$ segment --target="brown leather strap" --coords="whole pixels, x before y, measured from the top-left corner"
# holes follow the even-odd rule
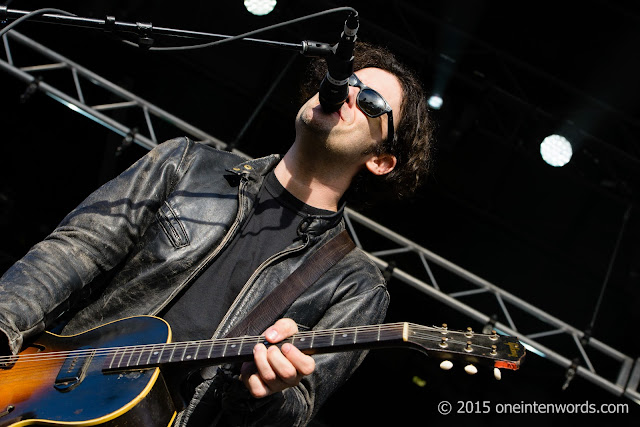
[[[289,276],[264,298],[257,305],[247,316],[228,333],[226,337],[233,337],[247,335],[258,335],[275,322],[304,290],[318,280],[327,270],[341,259],[356,246],[345,229],[322,246],[305,261]]]

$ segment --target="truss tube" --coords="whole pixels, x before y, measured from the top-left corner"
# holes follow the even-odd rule
[[[481,323],[489,323],[492,319],[488,316],[463,303],[439,291],[425,283],[415,278],[398,268],[394,268],[392,273],[394,277],[434,298],[435,299],[465,313],[470,317]],[[544,357],[561,366],[568,369],[572,366],[573,362],[541,344],[535,341],[519,335],[519,340],[534,351],[543,353]],[[614,394],[620,396],[625,393],[624,388],[609,381],[593,372],[579,365],[575,373]],[[508,326],[497,321],[495,328],[509,335],[518,336],[518,333]],[[371,259],[383,270],[387,268],[388,264],[372,255],[368,254]]]
[[[131,133],[130,129],[113,119],[79,102],[68,95],[49,85],[45,82],[38,82],[37,88],[58,101],[73,107],[77,111],[119,134],[124,137]],[[27,83],[32,83],[36,79],[28,73],[24,72],[0,59],[0,68],[4,69],[11,74]],[[144,147],[150,149],[157,145],[147,138],[139,134],[135,134],[134,139],[137,143]]]
[[[631,360],[629,367],[631,369],[631,373],[628,377],[627,387],[626,390],[625,395],[633,400],[640,405],[640,394],[637,390],[640,382],[640,358],[636,358],[635,363]],[[633,366],[633,368],[630,367]]]
[[[187,132],[197,138],[211,142],[219,147],[223,147],[227,145],[220,140],[208,134],[173,115],[167,112],[126,90],[116,85],[102,77],[61,55],[42,45],[14,30],[10,30],[6,35],[27,46],[56,61],[66,63],[71,68],[76,70],[81,74],[92,80],[96,84],[122,97],[136,102],[139,106],[148,108],[151,113],[168,121],[179,129]]]
[[[535,307],[528,303],[501,289],[487,281],[432,252],[422,247],[364,216],[352,210],[347,209],[348,215],[354,220],[364,225],[398,244],[413,248],[413,250],[422,254],[427,258],[457,275],[477,285],[485,288],[498,295],[503,299],[534,315],[540,319],[563,330],[568,333],[576,335],[582,338],[585,333]],[[628,356],[593,338],[588,341],[589,345],[603,352],[620,361],[628,360]]]

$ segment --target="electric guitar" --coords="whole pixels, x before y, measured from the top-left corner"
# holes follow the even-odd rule
[[[410,323],[383,324],[301,332],[278,344],[270,344],[261,336],[230,338],[170,343],[171,332],[168,324],[158,317],[139,316],[119,320],[77,335],[65,336],[45,333],[18,355],[0,357],[0,427],[14,427],[38,424],[83,426],[103,424],[111,425],[166,426],[173,422],[176,411],[159,368],[164,365],[178,363],[200,366],[251,360],[254,345],[261,342],[268,346],[290,342],[306,354],[311,354],[386,347],[409,346],[442,359],[461,359],[474,364],[490,364],[498,368],[517,370],[525,354],[524,346],[515,338],[494,333],[487,335],[466,331],[450,331],[445,327],[427,327]]]

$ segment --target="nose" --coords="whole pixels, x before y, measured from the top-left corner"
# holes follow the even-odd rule
[[[359,89],[357,87],[349,86],[348,99],[347,97],[346,103],[350,106],[348,107],[352,108],[356,107],[356,101]]]

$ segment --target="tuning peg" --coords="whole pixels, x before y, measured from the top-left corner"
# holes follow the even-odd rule
[[[469,340],[466,344],[466,347],[464,349],[465,352],[472,352],[473,350],[472,346],[472,342],[470,341]]]
[[[494,368],[493,372],[496,380],[501,380],[501,373],[500,369],[496,368]]]
[[[466,366],[465,367],[464,369],[467,374],[472,375],[476,374],[478,371],[476,367],[474,365],[470,364]]]
[[[444,370],[449,370],[453,367],[453,363],[451,361],[447,360],[446,360],[442,362],[441,361],[440,368]]]

